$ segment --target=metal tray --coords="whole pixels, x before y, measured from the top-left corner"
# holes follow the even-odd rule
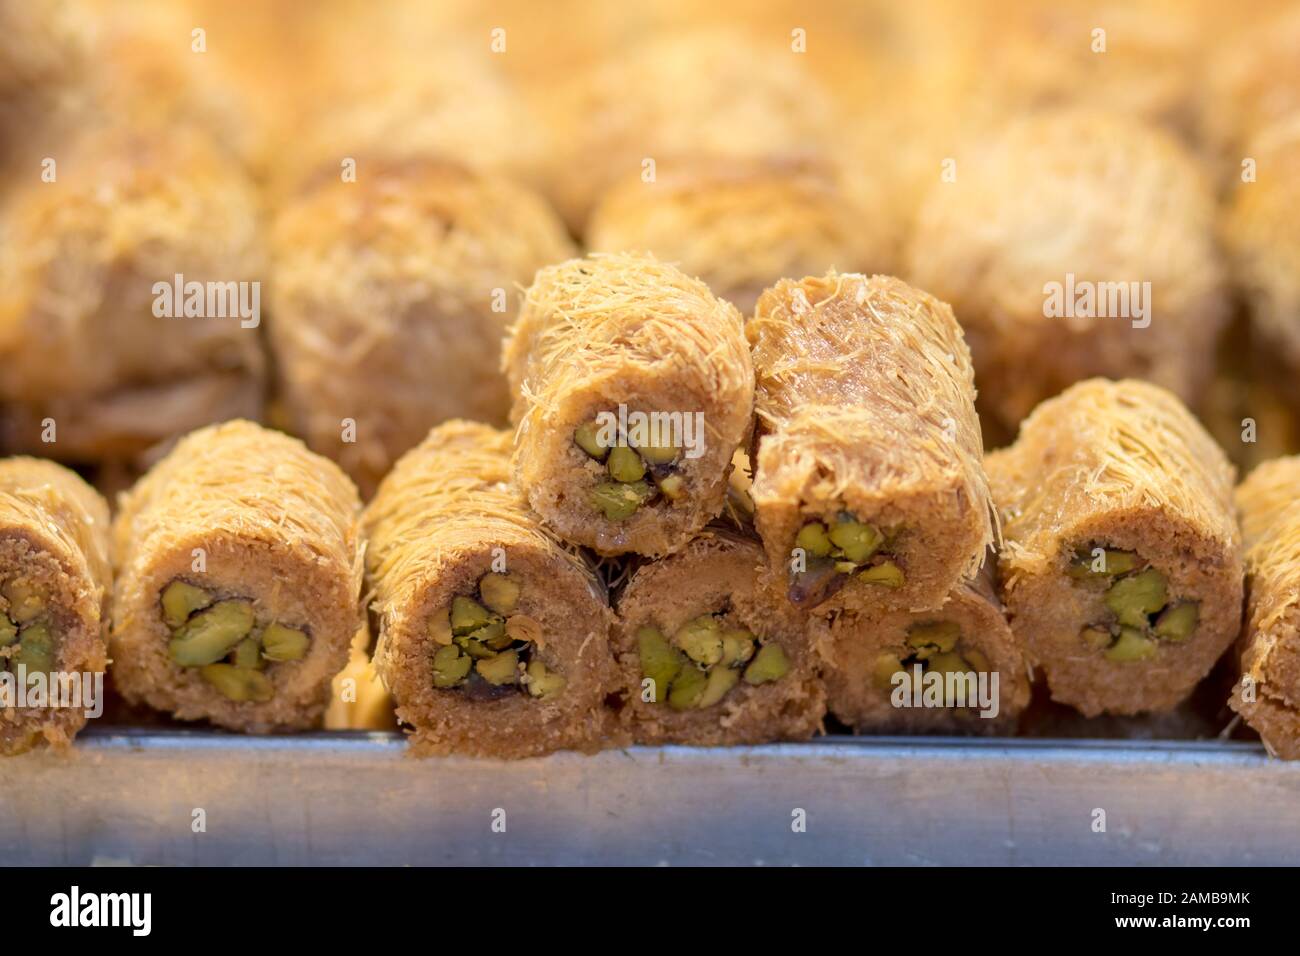
[[[255,739],[211,732],[95,729],[80,737],[70,756],[36,752],[0,763],[0,865],[57,864],[741,864],[1008,864],[1161,865],[1294,864],[1300,861],[1300,765],[1268,759],[1258,744],[1234,742],[824,738],[809,743],[740,748],[641,748],[511,762],[454,758],[420,760],[407,756],[399,734],[345,732]],[[1105,832],[1093,832],[1097,809],[1105,810]],[[206,831],[194,832],[195,809],[202,809]]]

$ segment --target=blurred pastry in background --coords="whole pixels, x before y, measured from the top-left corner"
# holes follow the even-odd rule
[[[631,175],[654,176],[680,158],[713,158],[725,161],[769,157],[798,159],[825,155],[834,125],[833,101],[792,50],[788,37],[757,38],[741,30],[675,30],[609,53],[606,60],[590,70],[579,70],[540,97],[537,106],[548,119],[553,150],[550,166],[550,190],[554,202],[575,232],[581,235],[592,207],[611,184]]]
[[[6,448],[82,464],[136,460],[153,446],[206,423],[235,416],[258,417],[263,403],[264,362],[258,331],[264,262],[258,197],[243,168],[203,129],[175,123],[166,128],[98,127],[78,137],[57,159],[57,178],[47,182],[38,174],[10,191],[0,209],[0,354],[8,370],[0,382],[0,440]]]
[[[602,196],[591,217],[587,234],[587,247],[598,252],[648,251],[707,283],[715,294],[731,302],[744,314],[751,313],[761,292],[786,276],[821,275],[831,269],[869,274],[893,272],[900,234],[887,215],[885,199],[866,183],[855,192],[829,165],[760,159],[731,161],[687,160],[662,164],[653,183],[634,174],[621,181]]]
[[[1037,403],[1088,376],[1136,377],[1164,386],[1189,403],[1198,400],[1212,373],[1215,343],[1227,317],[1223,271],[1215,247],[1213,193],[1195,159],[1170,135],[1132,119],[1092,110],[1047,110],[1016,119],[980,147],[955,159],[951,177],[934,181],[924,200],[904,259],[910,280],[952,305],[972,350],[983,410],[1013,428]]]
[[[431,427],[453,417],[505,424],[510,405],[508,386],[500,367],[502,336],[517,310],[522,290],[539,268],[569,258],[574,251],[561,222],[541,197],[495,173],[474,172],[452,160],[359,155],[353,181],[346,179],[337,161],[326,161],[294,193],[283,196],[271,232],[274,278],[269,336],[275,360],[279,394],[289,424],[314,449],[340,462],[368,498],[396,458],[423,439]]]

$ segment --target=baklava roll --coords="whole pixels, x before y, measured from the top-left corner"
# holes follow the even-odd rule
[[[677,550],[722,509],[733,454],[750,433],[753,401],[753,371],[739,313],[700,282],[647,254],[617,254],[575,259],[540,271],[526,294],[520,315],[507,340],[503,357],[514,399],[514,479],[539,515],[566,540],[609,556],[630,552],[654,556]]]
[[[115,685],[131,703],[142,703],[183,720],[207,719],[223,727],[257,733],[318,726],[329,702],[331,680],[348,662],[350,643],[364,622],[361,611],[362,546],[359,529],[360,505],[355,487],[334,463],[307,450],[300,441],[244,420],[201,429],[185,437],[123,497],[112,531],[117,574],[110,645]]]
[[[42,742],[64,748],[87,721],[87,713],[103,707],[102,675],[106,664],[107,597],[111,583],[109,556],[109,512],[105,500],[74,473],[52,462],[29,458],[9,458],[0,463],[0,651],[0,756],[21,753]],[[30,696],[44,682],[43,700]],[[47,675],[32,684],[33,674]]]
[[[819,275],[832,268],[848,272],[893,272],[899,228],[886,213],[884,196],[872,196],[867,181],[855,189],[828,164],[771,160],[734,161],[690,160],[666,164],[652,183],[634,175],[624,179],[604,194],[592,214],[585,241],[593,251],[616,252],[642,249],[706,282],[712,291],[747,315],[752,313],[759,294],[785,276]]]
[[[986,465],[1006,540],[999,561],[1000,588],[1012,628],[1033,663],[1043,669],[1053,698],[1089,716],[1164,711],[1175,708],[1209,671],[1240,630],[1242,603],[1242,557],[1232,497],[1234,470],[1212,438],[1173,395],[1146,382],[1095,380],[1079,383],[1038,408],[1023,424],[1015,444],[989,456]]]
[[[1239,485],[1236,494],[1244,541],[1248,592],[1245,629],[1240,644],[1240,676],[1228,703],[1260,735],[1270,753],[1285,759],[1300,759],[1300,497],[1300,457],[1286,457],[1260,465]]]
[[[32,181],[15,188],[0,209],[0,359],[8,371],[0,379],[0,440],[6,448],[79,463],[134,460],[153,445],[218,419],[261,414],[264,364],[259,337],[262,259],[258,228],[258,202],[252,183],[203,130],[176,124],[163,133],[129,129],[102,129],[87,133],[58,158],[56,182]]]
[[[415,754],[464,754],[495,757],[527,757],[564,749],[591,751],[620,742],[619,721],[605,699],[619,688],[609,644],[610,613],[605,587],[583,556],[552,538],[509,482],[510,434],[475,422],[453,421],[439,426],[396,464],[365,512],[368,584],[379,633],[374,665],[396,700],[398,718],[413,729],[410,741]]]
[[[922,610],[938,607],[960,581],[976,573],[993,538],[992,507],[982,464],[982,446],[969,353],[949,306],[893,277],[830,273],[824,276],[782,281],[763,294],[747,328],[757,377],[755,474],[752,493],[771,572],[794,605],[806,609],[827,605],[855,610],[894,608]]]
[[[453,417],[505,424],[510,404],[500,365],[501,339],[518,306],[519,291],[540,267],[567,259],[574,250],[557,216],[533,193],[495,175],[476,173],[453,162],[415,158],[399,161],[364,159],[356,182],[341,181],[337,161],[322,167],[286,200],[273,225],[273,316],[268,325],[284,407],[292,424],[313,449],[336,459],[368,498],[396,458],[419,442],[433,425]]]
[[[635,742],[647,744],[736,745],[808,738],[819,729],[825,710],[825,690],[816,672],[816,645],[824,638],[824,623],[789,607],[761,583],[762,548],[757,542],[714,526],[690,542],[683,550],[666,558],[642,564],[632,574],[618,598],[614,642]]]
[[[1012,731],[1030,698],[1029,670],[1022,650],[1009,627],[1001,604],[994,593],[991,566],[971,581],[960,583],[937,610],[918,613],[899,610],[864,615],[843,613],[831,620],[829,640],[822,646],[829,712],[844,724],[862,733],[947,733],[980,734]]]
[[[1215,342],[1227,316],[1223,274],[1214,240],[1214,193],[1198,162],[1170,135],[1134,119],[1100,111],[1055,109],[1019,117],[963,159],[955,180],[934,182],[924,198],[905,255],[907,279],[951,304],[962,323],[974,359],[983,411],[1011,430],[1038,404],[1071,384],[1093,376],[1143,378],[1171,390],[1187,403],[1198,398],[1212,375]]]

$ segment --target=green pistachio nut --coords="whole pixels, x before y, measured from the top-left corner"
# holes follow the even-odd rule
[[[185,623],[194,612],[209,607],[213,602],[213,596],[205,590],[181,580],[174,580],[161,593],[161,602],[164,623],[170,628],[175,629]]]
[[[1119,637],[1113,645],[1105,651],[1105,657],[1112,662],[1127,663],[1148,660],[1157,654],[1156,642],[1145,636],[1140,630],[1130,627],[1121,627]]]
[[[951,621],[935,621],[915,624],[909,627],[907,641],[909,645],[915,648],[937,647],[940,652],[951,652],[956,646],[961,634],[959,624]]]
[[[643,478],[646,470],[645,463],[635,450],[627,446],[621,445],[612,449],[609,454],[607,465],[608,472],[615,481],[628,484],[639,481]]]
[[[723,653],[722,628],[720,622],[712,616],[704,615],[687,622],[674,634],[673,642],[684,651],[690,659],[703,666],[707,667],[717,663],[722,659]]]
[[[575,443],[589,456],[598,461],[603,461],[608,453],[608,449],[602,446],[598,440],[600,427],[594,420],[579,426],[575,430],[573,438]]]
[[[566,679],[559,674],[549,670],[544,663],[534,658],[528,665],[526,671],[528,678],[527,689],[530,695],[536,698],[543,699],[553,698],[563,691],[567,683]]]
[[[801,527],[797,535],[795,543],[797,547],[802,548],[807,554],[817,557],[827,557],[832,549],[832,543],[824,525],[819,522],[811,522]]]
[[[672,501],[681,500],[685,495],[686,490],[685,481],[680,474],[670,474],[664,477],[655,479],[656,484],[665,497]]]
[[[10,668],[17,674],[19,665],[25,665],[27,674],[40,673],[49,673],[55,669],[55,639],[48,621],[37,621],[26,626],[20,632],[18,649],[10,659]]]
[[[32,584],[24,578],[19,577],[7,581],[0,589],[9,604],[8,616],[15,622],[21,625],[30,622],[43,613],[46,608],[45,601]]]
[[[757,685],[777,680],[786,675],[791,667],[782,647],[774,642],[769,642],[760,648],[752,661],[744,671],[744,679],[748,684]]]
[[[722,633],[722,657],[720,662],[723,666],[732,667],[748,662],[755,652],[756,640],[750,632],[742,629],[728,629]]]
[[[450,618],[450,622],[453,634],[457,636],[463,636],[484,627],[492,620],[492,616],[488,610],[473,599],[462,596],[453,597]]]
[[[1197,602],[1181,601],[1166,608],[1158,617],[1153,631],[1157,638],[1180,643],[1190,637],[1199,623],[1199,608]]]
[[[892,561],[886,561],[864,569],[857,576],[857,580],[876,585],[895,589],[902,587],[905,582],[904,574],[898,565]]]
[[[673,710],[682,711],[696,707],[707,689],[708,679],[704,671],[688,663],[681,671],[674,681],[668,695],[668,703]]]
[[[892,689],[894,674],[904,669],[902,663],[897,655],[890,653],[882,653],[877,656],[872,668],[872,679],[874,684],[881,689]]]
[[[261,645],[256,638],[249,637],[244,639],[235,647],[233,664],[237,667],[248,669],[260,669],[262,662]]]
[[[842,520],[835,523],[829,530],[829,536],[832,543],[843,552],[844,557],[853,562],[860,564],[868,559],[877,549],[883,540],[883,536],[872,526],[853,520]]]
[[[254,625],[254,615],[251,602],[244,600],[223,600],[195,614],[184,624],[173,632],[173,638],[169,644],[169,654],[174,662],[185,667],[198,667],[218,662],[248,636]]]
[[[1083,628],[1080,633],[1080,638],[1084,644],[1093,649],[1102,650],[1110,647],[1113,639],[1109,630],[1103,627],[1092,626]]]
[[[475,669],[480,676],[494,686],[500,686],[517,683],[518,679],[518,653],[512,650],[506,650],[489,659],[478,660],[475,665]]]
[[[1153,568],[1116,580],[1107,591],[1105,597],[1106,606],[1113,612],[1121,625],[1141,629],[1148,625],[1148,615],[1158,612],[1165,606],[1167,599],[1166,580],[1163,574]]]
[[[256,670],[239,667],[224,663],[213,663],[201,667],[199,672],[203,679],[225,698],[237,702],[268,702],[272,697],[274,692],[272,683],[266,675]]]
[[[654,696],[656,701],[666,700],[670,686],[687,664],[685,656],[665,638],[660,630],[650,627],[642,627],[637,633],[640,662],[643,678],[650,678],[654,683]]]
[[[473,660],[454,645],[442,646],[434,653],[432,665],[434,688],[450,688],[456,686],[467,677],[473,664]]]
[[[722,700],[725,696],[740,680],[740,671],[725,667],[714,667],[708,672],[706,687],[696,706],[701,709],[710,707]]]
[[[593,508],[601,512],[607,520],[616,521],[624,520],[634,514],[654,493],[653,487],[643,481],[636,481],[631,483],[603,482],[595,486],[590,493],[590,501]]]
[[[309,636],[302,630],[288,627],[279,623],[272,623],[262,633],[262,654],[268,660],[275,662],[283,662],[300,660],[306,655],[310,642]]]
[[[479,581],[479,591],[482,602],[491,611],[504,615],[512,613],[517,607],[521,589],[518,583],[505,574],[497,573],[489,573]]]

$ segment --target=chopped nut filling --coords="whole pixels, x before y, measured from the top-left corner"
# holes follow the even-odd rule
[[[642,676],[653,681],[653,701],[659,704],[666,701],[673,710],[705,709],[719,703],[742,679],[752,687],[777,680],[789,673],[790,664],[782,648],[774,642],[764,643],[748,630],[727,626],[724,614],[695,617],[678,629],[669,640],[658,627],[641,627],[637,633]]]
[[[454,596],[450,608],[434,613],[428,625],[430,635],[439,646],[432,659],[433,686],[440,689],[459,689],[473,699],[491,700],[521,692],[538,699],[552,698],[561,693],[566,685],[565,677],[548,669],[534,654],[536,641],[541,635],[540,625],[533,619],[516,612],[522,589],[518,581],[507,574],[489,573],[478,581],[476,599],[464,596]]]
[[[896,558],[889,550],[890,540],[876,528],[857,519],[847,512],[841,512],[834,522],[812,521],[804,524],[796,535],[795,546],[805,553],[804,570],[791,571],[788,590],[789,600],[797,606],[805,608],[816,607],[838,592],[849,580],[854,579],[873,586],[895,589],[903,586],[906,577]]]
[[[57,634],[49,614],[46,597],[29,581],[22,577],[14,577],[0,585],[0,595],[3,599],[4,611],[0,616],[0,670],[18,674],[20,666],[25,667],[26,674],[49,673],[55,669],[57,657]]]
[[[964,674],[988,673],[990,667],[986,656],[976,648],[963,643],[960,625],[951,621],[917,622],[909,627],[905,647],[896,652],[881,652],[874,664],[872,678],[876,686],[889,693],[894,688],[894,675],[900,672],[913,675],[915,666],[921,665],[923,676],[929,672]],[[948,696],[950,688],[944,683],[944,707],[959,707],[963,702]],[[973,706],[974,702],[967,699],[965,706]]]
[[[312,642],[307,631],[275,621],[259,625],[251,601],[243,598],[218,598],[209,591],[178,578],[166,586],[160,596],[160,614],[172,634],[167,648],[171,659],[181,667],[198,668],[202,678],[227,699],[238,702],[267,702],[273,695],[273,684],[265,672],[267,665],[303,660]]]
[[[684,499],[687,490],[685,479],[678,471],[681,448],[669,446],[650,446],[634,447],[629,444],[602,445],[600,437],[600,426],[593,420],[577,427],[573,437],[574,443],[592,459],[605,464],[609,480],[597,482],[589,494],[589,505],[610,521],[622,521],[632,516],[644,505],[660,497],[671,503]]]
[[[1105,619],[1088,624],[1080,631],[1080,639],[1086,646],[1103,654],[1108,660],[1119,663],[1148,660],[1157,654],[1160,641],[1179,643],[1191,637],[1199,623],[1199,602],[1192,600],[1169,601],[1166,577],[1135,552],[1093,546],[1076,551],[1068,570],[1069,575],[1083,586],[1105,588],[1103,601],[1107,612]]]

